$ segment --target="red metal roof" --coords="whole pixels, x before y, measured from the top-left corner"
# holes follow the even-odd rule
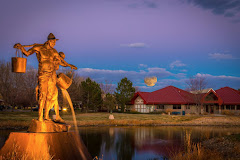
[[[132,100],[132,104],[133,104],[135,99],[139,96],[144,100],[144,104],[190,104],[194,103],[193,94],[191,93],[175,87],[173,86],[170,86],[163,88],[153,92],[137,92],[133,98]]]
[[[240,103],[240,95],[239,91],[236,90],[232,88],[228,87],[223,87],[225,88],[221,88],[217,90],[216,91],[216,92],[223,101],[223,104],[228,105],[239,105]]]
[[[134,100],[139,96],[144,100],[144,104],[194,104],[196,100],[193,99],[195,95],[191,93],[175,87],[173,86],[170,86],[163,88],[153,92],[137,92],[131,100],[132,104],[134,104]],[[201,97],[202,101],[202,103],[218,103],[219,105],[223,104],[228,105],[239,105],[240,103],[240,92],[232,88],[228,87],[224,87],[219,89],[214,92],[214,90],[211,90],[207,93],[196,95]],[[218,100],[212,101],[205,101],[204,98],[211,92],[215,94],[218,98]]]

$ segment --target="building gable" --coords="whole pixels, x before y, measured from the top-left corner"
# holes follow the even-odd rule
[[[212,89],[211,89],[206,93],[201,95],[203,95],[201,102],[203,104],[216,103],[220,105],[222,105],[223,101],[216,92]]]

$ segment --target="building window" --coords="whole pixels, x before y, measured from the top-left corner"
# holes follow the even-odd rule
[[[157,109],[164,109],[164,105],[163,104],[159,104],[158,106],[157,104]]]
[[[221,105],[221,110],[224,110],[224,105]]]
[[[173,109],[181,109],[181,105],[173,105]]]
[[[138,112],[143,112],[143,113],[147,112],[147,109],[145,105],[135,105],[135,110]]]
[[[237,110],[240,110],[240,105],[237,105]]]
[[[226,110],[235,110],[235,105],[226,105]]]
[[[187,104],[186,109],[190,109],[190,105],[188,105]]]
[[[226,110],[230,110],[230,105],[226,105]]]

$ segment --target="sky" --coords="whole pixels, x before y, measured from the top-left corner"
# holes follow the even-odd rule
[[[58,40],[55,47],[59,53],[61,50],[66,56],[65,61],[78,67],[77,71],[80,76],[89,77],[100,83],[109,83],[115,86],[122,78],[126,77],[132,81],[134,86],[138,86],[141,91],[153,91],[171,85],[184,89],[187,87],[186,82],[190,77],[205,77],[209,88],[217,89],[228,86],[238,90],[240,86],[240,0],[73,0],[69,1],[61,0],[44,0],[40,1],[24,0],[0,0],[0,58],[9,61],[15,54],[14,43],[20,43],[26,45],[36,43],[44,43],[47,39],[48,33],[53,33]],[[144,82],[144,78],[153,76],[157,77],[157,83],[153,86],[147,86]],[[35,55],[31,55],[28,59],[28,64],[37,68],[38,63]]]

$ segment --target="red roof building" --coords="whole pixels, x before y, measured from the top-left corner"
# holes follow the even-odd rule
[[[240,112],[240,92],[236,90],[229,87],[225,87],[217,90],[209,89],[206,93],[198,94],[191,93],[187,91],[177,88],[173,86],[169,86],[164,88],[163,88],[153,92],[137,92],[134,96],[131,101],[132,105],[132,110],[135,110],[139,112],[147,113],[157,111],[161,111],[172,110],[173,113],[183,114],[186,113],[206,113],[204,112],[218,114],[222,112],[222,110],[230,110]]]
[[[153,92],[137,92],[132,100],[132,103],[134,103],[135,98],[139,96],[144,100],[144,104],[194,104],[193,94],[191,93],[175,87],[173,86],[169,86],[164,88]]]
[[[223,87],[225,88],[221,88],[217,90],[216,91],[217,95],[218,95],[222,98],[224,106],[225,105],[240,105],[240,95],[239,91],[236,90],[232,88],[228,87]]]

